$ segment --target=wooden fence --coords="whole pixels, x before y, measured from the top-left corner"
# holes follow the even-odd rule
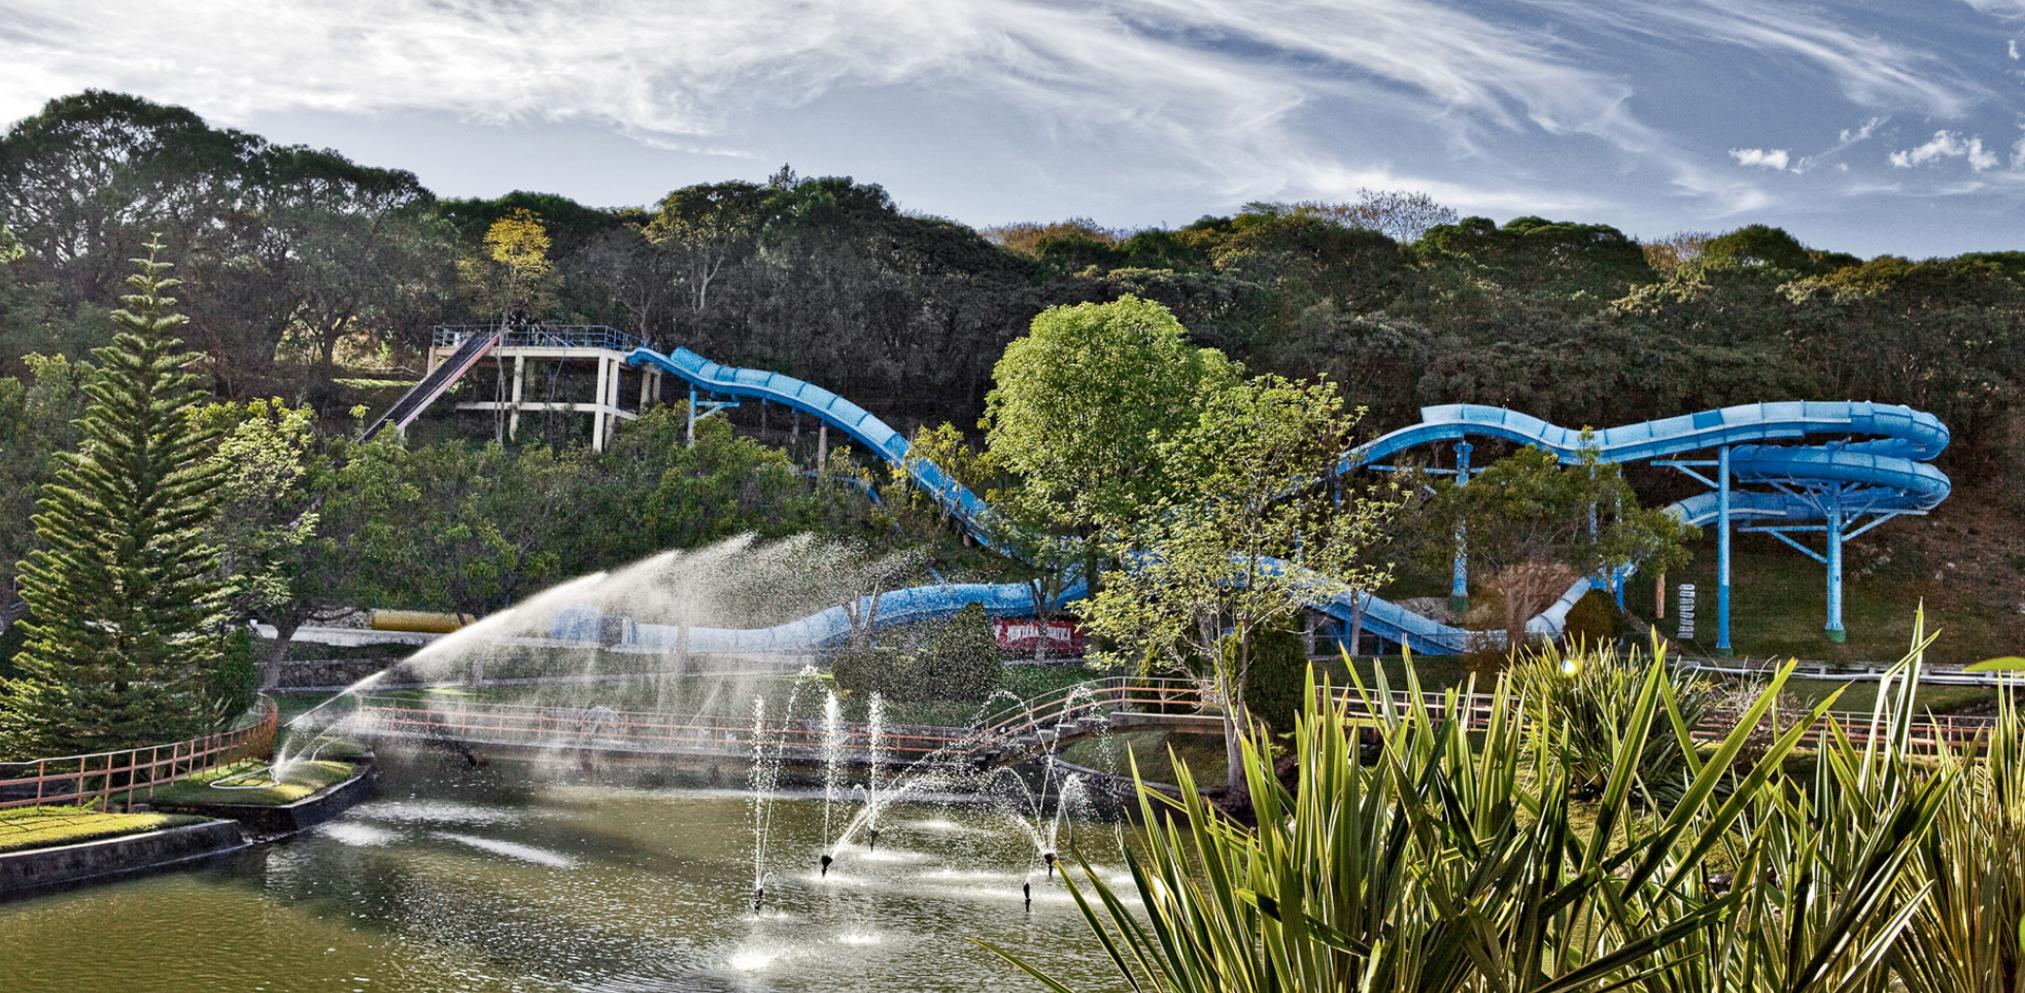
[[[271,752],[278,729],[278,711],[273,699],[262,696],[252,717],[234,728],[183,741],[81,755],[42,758],[0,764],[0,809],[35,806],[81,805],[95,801],[105,806],[118,797],[131,800],[144,789],[151,799],[157,786],[249,758],[266,758]]]
[[[750,755],[755,747],[753,721],[740,717],[500,704],[467,700],[430,702],[370,697],[361,699],[356,727],[359,732],[469,744],[694,755]],[[1110,677],[1060,689],[986,713],[971,727],[894,724],[882,728],[882,751],[897,762],[933,756],[951,760],[993,752],[1002,761],[1034,751],[1040,743],[1087,733],[1116,715],[1131,715],[1138,722],[1196,726],[1216,719],[1219,704],[1193,680]],[[1431,692],[1417,698],[1402,690],[1390,693],[1389,706],[1403,711],[1417,706],[1438,720],[1453,717],[1472,730],[1484,728],[1493,716],[1493,696],[1486,692]],[[1912,721],[1908,737],[1911,752],[1931,754],[1943,743],[1959,749],[1989,731],[1990,718],[1929,715]],[[821,719],[769,720],[760,733],[767,751],[800,759],[819,758],[831,738]],[[1801,745],[1816,748],[1830,735],[1828,720],[1833,720],[1842,733],[1861,744],[1870,734],[1869,714],[1834,713],[1804,733]],[[871,728],[863,723],[841,722],[834,742],[848,761],[863,761],[871,749]],[[1698,741],[1717,741],[1731,733],[1739,714],[1710,712],[1691,733]],[[1354,720],[1375,721],[1388,701],[1338,689]]]

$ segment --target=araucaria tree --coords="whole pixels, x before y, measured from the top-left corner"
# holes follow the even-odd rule
[[[1696,532],[1665,509],[1643,507],[1616,464],[1600,462],[1591,451],[1575,464],[1563,464],[1552,454],[1529,446],[1491,465],[1465,485],[1443,484],[1434,501],[1434,516],[1441,534],[1466,533],[1468,560],[1474,578],[1500,594],[1507,647],[1521,644],[1528,619],[1550,606],[1581,575],[1603,575],[1623,565],[1662,570],[1686,560],[1684,542]]]
[[[215,512],[220,465],[209,458],[213,437],[195,417],[203,397],[175,329],[185,321],[165,294],[175,286],[156,239],[129,282],[111,346],[98,348],[79,451],[62,454],[54,480],[46,485],[34,523],[41,545],[20,566],[21,592],[30,609],[26,645],[17,660],[20,675],[5,682],[0,730],[10,751],[21,753],[89,752],[178,739],[202,731],[212,720],[205,679],[220,664],[227,586],[218,574],[219,551],[204,539]]]
[[[1386,481],[1341,489],[1332,476],[1337,460],[1349,446],[1357,419],[1332,381],[1295,382],[1270,374],[1205,391],[1195,420],[1153,446],[1169,488],[1150,512],[1115,532],[1111,550],[1122,565],[1083,608],[1091,630],[1111,642],[1113,659],[1143,668],[1177,668],[1208,676],[1223,704],[1230,789],[1243,789],[1242,745],[1251,719],[1244,691],[1262,632],[1289,625],[1306,610],[1353,591],[1382,585],[1390,567],[1372,559],[1398,500]]]

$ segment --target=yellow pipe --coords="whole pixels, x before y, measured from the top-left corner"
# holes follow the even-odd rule
[[[476,620],[470,615],[423,611],[375,609],[370,613],[370,626],[373,630],[407,632],[448,634]]]

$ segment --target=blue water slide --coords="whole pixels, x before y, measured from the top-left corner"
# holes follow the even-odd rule
[[[1949,442],[1949,431],[1937,417],[1901,405],[1845,401],[1790,401],[1739,405],[1584,433],[1506,408],[1468,403],[1423,407],[1421,422],[1403,427],[1344,454],[1337,471],[1351,473],[1412,449],[1475,438],[1493,438],[1546,450],[1567,464],[1579,463],[1589,452],[1602,462],[1653,461],[1729,447],[1734,481],[1770,489],[1731,491],[1730,517],[1789,525],[1819,524],[1829,506],[1861,507],[1865,513],[1920,513],[1941,504],[1951,485],[1943,471],[1923,461],[1939,454]],[[1369,594],[1348,594],[1319,609],[1347,625],[1357,616],[1367,631],[1427,654],[1446,654],[1502,640],[1496,632],[1473,632],[1430,618]],[[1569,608],[1595,585],[1587,576],[1577,580],[1555,604],[1527,624],[1530,634],[1559,635]],[[1719,519],[1718,494],[1706,491],[1667,508],[1688,524],[1703,525]]]
[[[1568,464],[1590,457],[1614,463],[1675,459],[1692,453],[1726,450],[1733,482],[1758,488],[1729,491],[1729,518],[1789,525],[1817,524],[1848,509],[1871,515],[1926,512],[1946,499],[1950,485],[1947,476],[1929,463],[1950,441],[1947,427],[1934,416],[1899,405],[1865,402],[1792,401],[1741,405],[1586,432],[1494,405],[1455,404],[1423,407],[1420,420],[1345,453],[1337,469],[1345,474],[1380,465],[1398,454],[1439,444],[1487,438],[1542,448]],[[990,547],[989,506],[926,459],[909,459],[906,438],[872,414],[826,389],[778,373],[724,366],[681,347],[666,354],[641,347],[628,355],[627,364],[674,374],[700,393],[717,398],[752,398],[789,407],[820,419],[908,474],[976,539]],[[1501,633],[1469,631],[1360,590],[1342,595],[1316,608],[1340,622],[1425,654],[1452,654],[1501,640]],[[996,617],[1030,615],[1031,597],[1025,584],[938,584],[894,591],[880,597],[875,623],[878,627],[946,617],[972,602]],[[838,644],[851,634],[848,614],[840,607],[766,629],[689,629],[687,649],[700,652],[792,652]],[[1559,634],[1568,611],[1594,584],[1584,577],[1527,626],[1531,634]],[[1675,503],[1668,509],[1687,523],[1701,525],[1720,519],[1720,499],[1711,491]],[[645,647],[674,648],[684,636],[674,628],[625,623],[623,639]],[[587,636],[601,621],[576,611],[558,617],[558,637]],[[1084,595],[1079,581],[1061,598],[1065,604]]]
[[[666,354],[642,347],[634,350],[626,359],[628,365],[671,373],[702,392],[715,396],[758,399],[808,414],[836,428],[886,462],[901,467],[981,544],[992,545],[985,524],[991,511],[985,502],[934,464],[922,459],[908,460],[910,445],[904,435],[858,405],[822,387],[777,373],[721,365],[682,347]]]
[[[845,645],[854,631],[849,613],[840,605],[801,618],[765,628],[711,628],[639,623],[625,618],[617,627],[606,627],[612,619],[594,607],[572,606],[559,611],[550,626],[553,637],[573,641],[602,641],[647,651],[671,652],[685,650],[701,654],[753,654],[796,653]],[[1025,584],[937,584],[890,591],[879,596],[875,606],[870,596],[859,599],[858,615],[873,618],[874,629],[946,618],[975,603],[991,618],[1028,617],[1034,613],[1032,596]],[[1063,591],[1054,604],[1056,610],[1085,595],[1079,584]]]

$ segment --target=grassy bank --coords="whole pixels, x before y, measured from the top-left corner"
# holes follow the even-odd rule
[[[197,806],[229,804],[235,805],[280,806],[300,801],[349,778],[356,772],[357,766],[347,762],[324,760],[290,763],[280,784],[268,780],[264,763],[248,760],[219,768],[157,789],[154,800],[157,804]]]
[[[1108,736],[1108,741],[1091,738],[1072,743],[1061,755],[1067,762],[1104,771],[1115,763],[1117,774],[1129,776],[1133,766],[1127,764],[1128,756],[1143,778],[1152,782],[1175,783],[1175,760],[1188,768],[1198,783],[1223,783],[1226,767],[1223,738],[1215,735],[1174,732],[1161,727],[1116,732]]]
[[[1941,635],[1926,657],[1930,665],[1960,664],[2019,651],[2022,624],[2015,599],[2025,572],[1997,584],[1968,576],[1951,560],[1925,552],[1917,542],[1876,543],[1850,542],[1843,589],[1846,642],[1837,645],[1824,637],[1826,582],[1821,566],[1762,535],[1738,535],[1732,556],[1732,638],[1737,655],[1751,658],[1788,657],[1839,662],[1894,661],[1906,651],[1912,620],[1912,604],[1924,604],[1929,630]],[[1682,647],[1696,655],[1714,655],[1716,591],[1713,542],[1703,541],[1689,566],[1666,575],[1667,619],[1659,627],[1671,635],[1676,629],[1676,591],[1680,583],[1694,583],[1698,591],[1697,637]],[[1635,577],[1627,588],[1627,607],[1641,616],[1654,617],[1654,584],[1652,576]],[[1933,526],[1927,521],[1911,520],[1885,525],[1911,531]]]
[[[192,815],[144,813],[107,813],[84,807],[27,807],[0,812],[0,854],[66,845],[158,830],[203,822],[204,818]]]

